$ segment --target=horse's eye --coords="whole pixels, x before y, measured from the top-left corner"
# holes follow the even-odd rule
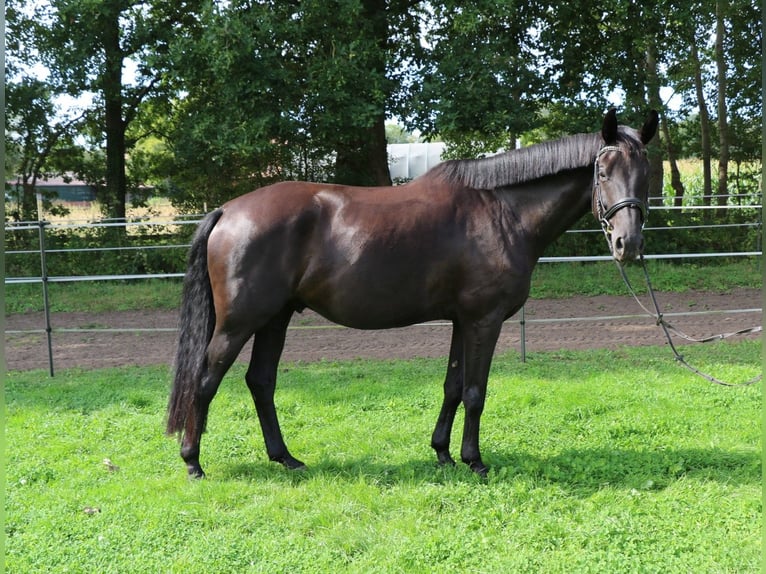
[[[605,180],[607,179],[607,175],[605,171],[602,169],[600,169],[598,174],[600,179]]]

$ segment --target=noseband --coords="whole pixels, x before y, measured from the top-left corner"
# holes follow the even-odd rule
[[[626,207],[639,209],[641,216],[642,229],[647,216],[647,206],[641,199],[634,197],[630,197],[619,200],[607,209],[603,201],[601,190],[599,174],[599,159],[604,153],[614,151],[621,151],[618,146],[604,146],[599,151],[595,159],[594,168],[593,211],[595,217],[599,221],[611,247],[611,242],[610,238],[612,227],[609,221],[614,214]]]

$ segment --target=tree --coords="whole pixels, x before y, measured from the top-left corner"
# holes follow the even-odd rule
[[[419,20],[408,11],[418,2],[365,0],[283,2],[271,0],[239,1],[209,5],[201,16],[202,30],[197,36],[186,35],[175,44],[173,52],[177,82],[187,94],[175,101],[171,137],[178,184],[176,203],[189,210],[217,204],[235,195],[277,179],[293,178],[373,185],[389,184],[384,121],[387,115],[406,113],[408,86],[404,61],[414,53]]]
[[[717,77],[717,102],[719,146],[717,205],[725,205],[728,200],[728,173],[729,151],[729,135],[727,111],[727,67],[724,52],[724,46],[727,40],[726,35],[726,25],[727,13],[722,0],[716,0],[715,5],[716,32],[715,45],[715,58]]]
[[[707,3],[695,2],[676,13],[678,33],[667,35],[680,40],[674,43],[668,66],[668,78],[677,92],[684,95],[681,126],[687,134],[698,141],[683,141],[681,146],[703,160],[703,204],[710,205],[714,196],[712,166],[713,158],[718,154],[718,183],[715,194],[719,205],[726,204],[728,191],[728,164],[731,157],[758,161],[760,154],[760,134],[751,127],[762,122],[762,95],[758,82],[762,68],[761,55],[762,37],[759,12],[752,3],[740,0],[733,0],[726,5],[722,2],[717,2],[713,11]],[[689,131],[688,118],[697,118],[699,129]]]
[[[657,109],[665,123],[666,115],[659,93],[664,81],[663,72],[666,57],[665,32],[667,25],[669,8],[663,0],[639,3],[628,0],[620,0],[606,8],[598,3],[582,1],[559,6],[551,3],[541,19],[541,36],[540,49],[550,61],[557,82],[550,87],[550,96],[558,108],[576,112],[578,119],[587,114],[587,123],[592,126],[604,109],[613,105],[608,99],[621,96],[621,120],[630,125],[640,125],[649,109]],[[652,170],[650,181],[650,197],[662,196],[662,157],[659,144],[655,143],[649,147],[649,157]]]
[[[11,0],[6,5],[7,27],[6,36],[7,60],[5,94],[6,129],[5,133],[6,163],[6,181],[15,180],[10,193],[15,199],[15,206],[9,214],[13,218],[20,221],[35,221],[43,216],[38,210],[36,186],[38,178],[63,174],[66,169],[65,160],[70,159],[75,151],[74,136],[83,119],[83,113],[72,113],[56,103],[62,92],[58,87],[33,68],[39,61],[39,53],[35,45],[33,17],[23,6]],[[43,197],[43,207],[51,208],[50,197]]]
[[[715,67],[717,76],[717,101],[719,148],[718,199],[717,204],[722,205],[727,202],[726,195],[742,190],[741,167],[744,162],[761,163],[761,137],[758,130],[763,110],[763,92],[759,81],[762,73],[762,51],[763,41],[759,10],[753,3],[740,0],[716,3]],[[734,186],[731,190],[729,167],[730,160],[736,163]]]
[[[217,205],[236,195],[278,179],[297,177],[301,179],[320,179],[318,158],[330,155],[313,136],[306,108],[302,103],[305,82],[299,72],[303,67],[301,51],[309,48],[287,33],[295,28],[294,6],[286,2],[234,2],[227,5],[208,4],[201,13],[199,33],[179,35],[171,48],[173,78],[186,94],[173,100],[172,115],[166,128],[168,145],[174,160],[172,175],[175,184],[171,200],[185,211],[196,211]]]
[[[607,8],[590,0],[570,2],[426,2],[412,0],[192,0],[40,0],[25,26],[16,27],[8,48],[15,58],[38,57],[52,71],[47,83],[54,92],[94,96],[80,127],[79,141],[88,140],[80,171],[102,187],[102,201],[109,216],[124,216],[130,165],[167,183],[177,204],[194,211],[277,179],[294,178],[364,184],[388,184],[385,143],[385,118],[394,117],[429,137],[446,140],[453,155],[475,155],[568,133],[594,130],[606,108],[621,100],[621,117],[626,124],[639,124],[650,107],[661,110],[663,145],[650,148],[651,163],[659,175],[662,148],[673,166],[674,150],[701,149],[706,171],[705,197],[712,196],[711,160],[720,147],[719,174],[728,177],[728,160],[741,164],[754,156],[761,136],[751,127],[762,117],[762,95],[759,90],[761,33],[758,10],[745,0],[718,1],[719,17],[698,0],[681,6],[668,0],[618,0]],[[681,111],[665,109],[659,93],[668,85],[685,98]],[[162,139],[153,149],[135,146],[149,134]],[[700,129],[688,130],[684,118],[696,114],[699,108]],[[697,133],[702,143],[669,139]],[[677,202],[684,192],[677,177],[672,177]],[[652,195],[660,195],[661,178],[654,177]],[[9,0],[9,14],[19,10],[18,0]],[[719,198],[729,184],[719,179]],[[709,41],[717,23],[723,30]]]
[[[70,117],[57,116],[57,110],[53,101],[50,87],[45,81],[24,77],[6,85],[6,114],[7,118],[6,149],[14,152],[8,155],[14,159],[12,171],[17,180],[14,192],[18,195],[15,210],[10,214],[16,221],[35,221],[43,216],[38,211],[36,187],[38,178],[62,174],[64,170],[64,157],[70,158],[74,147],[73,140],[77,125],[82,121],[82,115]],[[50,198],[46,197],[44,203],[50,207]]]
[[[328,73],[328,82],[339,81],[338,89],[329,91],[325,95],[332,94],[333,101],[339,94],[345,101],[339,107],[348,107],[353,124],[340,126],[336,147],[335,174],[334,178],[337,182],[361,185],[391,185],[386,151],[385,120],[388,102],[394,87],[388,75],[387,49],[389,29],[386,0],[362,0],[349,15],[344,14],[335,33],[329,35],[333,42],[323,44],[321,57],[307,63],[317,79]],[[321,1],[311,13],[314,18],[326,19],[319,6],[327,4]],[[333,107],[341,102],[328,101],[328,112],[333,113]],[[342,68],[336,68],[334,64],[340,60]]]
[[[693,70],[694,84],[697,104],[699,109],[701,153],[701,157],[703,164],[703,203],[709,206],[712,195],[712,186],[711,163],[712,152],[710,130],[710,118],[705,93],[705,83],[703,77],[703,65],[699,54],[699,50],[697,45],[699,40],[696,37],[696,31],[692,31],[692,35],[690,41],[690,53]]]
[[[96,96],[90,119],[99,127],[93,136],[105,142],[105,184],[100,198],[105,212],[109,217],[124,218],[127,196],[126,155],[136,142],[126,139],[129,126],[141,111],[141,106],[149,99],[167,97],[169,86],[162,81],[169,43],[180,29],[195,26],[194,12],[197,8],[193,0],[176,0],[169,2],[133,0],[49,0],[49,4],[38,4],[34,19],[37,48],[55,83],[75,97],[89,92]],[[130,62],[135,66],[135,80],[124,79],[123,70]]]
[[[447,1],[431,5],[431,17],[425,38],[428,48],[421,89],[416,95],[416,110],[408,124],[421,130],[426,138],[439,136],[448,143],[449,153],[454,156],[473,156],[515,147],[516,139],[539,123],[538,115],[546,101],[545,94],[549,84],[529,32],[537,20],[534,5],[488,2],[469,3]]]

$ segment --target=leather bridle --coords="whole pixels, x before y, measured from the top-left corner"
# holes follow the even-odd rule
[[[601,191],[599,172],[599,159],[604,153],[622,150],[617,146],[609,145],[601,148],[597,154],[594,164],[593,213],[595,217],[599,222],[606,236],[611,249],[611,233],[613,229],[609,221],[618,211],[624,208],[635,208],[639,210],[641,215],[642,230],[648,213],[648,208],[645,202],[636,197],[631,197],[623,198],[607,208],[604,203]]]

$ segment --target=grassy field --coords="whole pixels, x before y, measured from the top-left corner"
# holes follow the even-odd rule
[[[52,312],[67,312],[80,311],[103,312],[138,309],[174,309],[178,307],[181,289],[180,281],[155,279],[140,281],[114,281],[55,283],[48,285]],[[762,272],[759,260],[741,258],[733,261],[704,265],[690,263],[675,265],[660,261],[647,261],[654,288],[661,291],[684,291],[692,289],[724,292],[737,287],[762,288]],[[533,274],[531,298],[561,298],[575,295],[626,294],[626,289],[612,261],[593,263],[542,263],[537,266]],[[6,284],[5,315],[43,310],[40,284]],[[637,265],[628,267],[634,287],[639,288],[643,283],[643,274]]]
[[[307,471],[293,474],[267,461],[254,411],[238,365],[227,378],[213,406],[202,449],[207,481],[187,481],[176,442],[161,435],[169,377],[167,367],[61,372],[54,381],[41,371],[9,374],[6,380],[6,567],[8,572],[267,572],[515,572],[576,573],[759,572],[761,547],[761,385],[732,389],[709,385],[671,362],[665,349],[645,348],[614,351],[538,353],[523,365],[513,353],[495,360],[482,428],[483,457],[493,468],[484,482],[463,467],[439,468],[428,445],[440,399],[443,361],[317,363],[282,365],[277,397],[285,435],[294,454],[310,465]],[[759,342],[689,348],[688,359],[728,379],[746,379],[761,368]],[[458,419],[453,444],[458,444],[461,423]]]

